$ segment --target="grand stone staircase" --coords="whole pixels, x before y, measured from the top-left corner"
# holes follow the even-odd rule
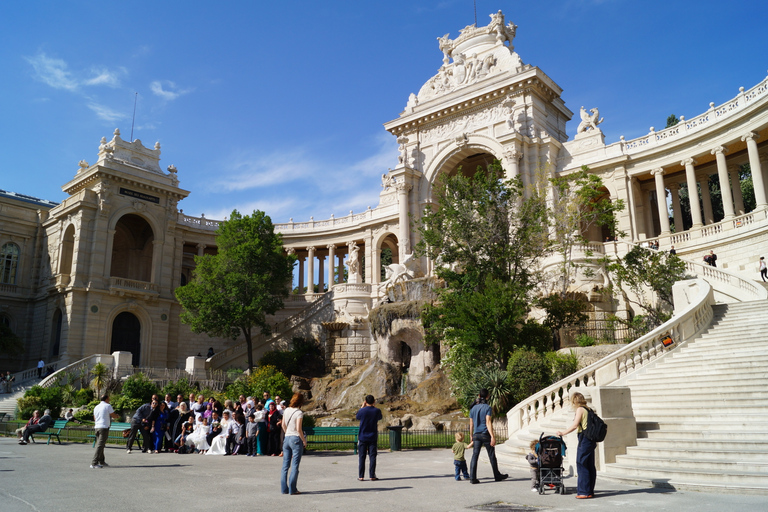
[[[617,455],[615,463],[604,464],[598,477],[644,485],[705,490],[715,490],[719,492],[768,494],[768,326],[768,300],[714,305],[711,325],[683,346],[639,370],[611,383],[607,387],[630,387],[632,408],[637,425],[637,446],[627,446],[626,455]],[[506,443],[497,449],[500,463],[521,469],[527,467],[524,457],[530,440],[538,438],[541,433],[551,434],[568,426],[574,416],[570,407],[565,407],[513,433]],[[574,466],[576,446],[570,444],[565,469]]]
[[[690,487],[746,492],[768,493],[768,326],[768,301],[715,305],[713,325],[696,339],[645,371],[629,376],[622,384],[630,388],[638,435],[637,446],[627,448],[627,454],[616,456],[616,464],[607,464],[602,476],[620,480],[679,488]]]

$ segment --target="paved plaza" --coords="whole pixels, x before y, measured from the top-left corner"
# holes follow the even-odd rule
[[[192,455],[126,453],[124,449],[108,445],[105,457],[110,467],[99,470],[88,469],[93,450],[89,444],[35,445],[20,446],[11,438],[0,438],[0,508],[1,512],[56,511],[143,511],[178,505],[177,510],[272,510],[290,510],[444,511],[487,510],[491,511],[570,510],[609,511],[627,510],[718,512],[732,510],[755,511],[768,509],[768,497],[729,495],[641,488],[598,480],[596,498],[589,500],[575,500],[575,480],[567,479],[570,495],[539,495],[531,492],[528,471],[511,470],[509,480],[497,483],[492,480],[490,467],[484,462],[479,468],[480,485],[454,481],[451,450],[380,452],[377,471],[380,481],[357,482],[357,456],[349,452],[313,452],[302,459],[299,481],[300,496],[280,495],[279,476],[282,459],[274,457],[257,458]]]

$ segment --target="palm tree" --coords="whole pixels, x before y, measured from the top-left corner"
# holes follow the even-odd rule
[[[91,385],[94,389],[96,393],[96,397],[98,400],[101,396],[101,392],[102,388],[106,388],[107,383],[109,375],[109,369],[103,363],[99,362],[100,363],[95,364],[91,371],[93,378],[91,381]]]

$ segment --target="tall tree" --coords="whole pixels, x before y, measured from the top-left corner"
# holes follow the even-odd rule
[[[189,324],[193,332],[235,338],[242,334],[247,344],[248,367],[253,369],[252,339],[257,328],[262,334],[269,334],[271,330],[266,317],[283,308],[282,298],[288,295],[295,256],[286,255],[283,249],[281,236],[275,233],[271,218],[261,211],[254,211],[251,216],[243,216],[235,209],[227,221],[220,223],[217,233],[218,254],[195,257],[196,267],[191,281],[185,286],[176,289],[176,296],[183,308],[181,319],[183,323]]]
[[[437,290],[438,300],[424,308],[422,316],[428,343],[444,342],[449,349],[444,363],[449,368],[454,391],[466,387],[480,368],[492,366],[504,369],[514,346],[527,346],[532,342],[526,332],[526,319],[535,289],[539,283],[538,261],[545,254],[547,233],[544,201],[534,190],[530,198],[524,200],[520,181],[502,181],[504,172],[499,163],[495,162],[486,169],[480,168],[471,177],[460,169],[457,175],[441,179],[436,187],[437,208],[425,212],[418,227],[422,239],[416,248],[417,254],[425,254],[437,262],[436,274],[445,281],[445,288]]]

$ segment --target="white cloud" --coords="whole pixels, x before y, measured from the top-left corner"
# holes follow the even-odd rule
[[[66,62],[60,59],[50,58],[43,52],[33,57],[27,57],[26,60],[32,65],[37,79],[56,89],[63,89],[73,91],[78,89],[78,83],[67,68]]]
[[[89,108],[101,119],[110,122],[118,121],[123,120],[128,118],[127,114],[118,112],[107,107],[93,102],[88,104],[88,108]]]
[[[52,58],[41,52],[36,56],[24,58],[32,65],[35,72],[35,78],[56,89],[63,89],[75,92],[83,86],[98,86],[105,85],[111,87],[116,87],[120,85],[120,76],[128,72],[124,67],[116,70],[110,70],[103,67],[93,68],[87,73],[79,73],[70,71],[66,62],[62,59]],[[91,75],[86,79],[85,74]]]
[[[180,96],[189,93],[192,89],[179,89],[174,82],[166,80],[157,80],[150,83],[150,90],[156,95],[166,100],[171,101],[176,99]]]
[[[92,77],[83,81],[84,85],[94,86],[99,85],[105,85],[111,87],[118,87],[120,84],[120,76],[128,72],[125,68],[121,68],[116,71],[112,71],[105,68],[98,68],[100,69],[93,68],[91,71]]]

